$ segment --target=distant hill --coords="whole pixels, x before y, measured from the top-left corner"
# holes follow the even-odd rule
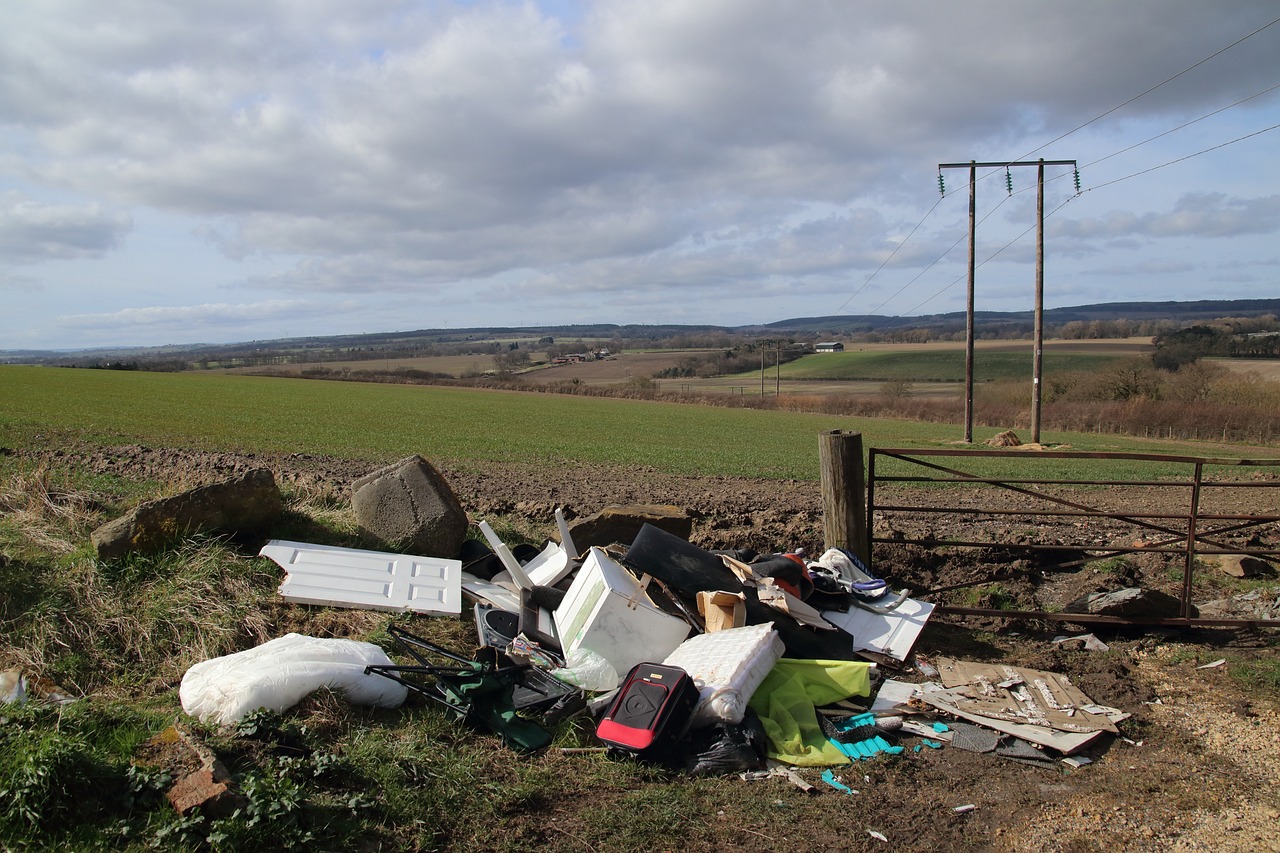
[[[431,329],[365,334],[249,341],[231,344],[170,345],[159,347],[108,347],[70,351],[0,351],[0,363],[70,363],[143,361],[150,365],[168,360],[176,362],[250,357],[293,356],[309,352],[402,350],[468,342],[550,337],[556,340],[593,340],[662,341],[680,337],[712,334],[761,336],[830,337],[920,329],[940,336],[964,332],[966,325],[965,312],[917,316],[845,315],[793,318],[765,324],[735,326],[699,325],[583,324],[552,326]],[[1148,322],[1167,321],[1187,325],[1228,317],[1248,318],[1280,314],[1280,298],[1270,299],[1106,303],[1044,310],[1046,328],[1060,327],[1073,322],[1116,321]],[[1011,334],[1030,333],[1034,319],[1032,311],[1009,312],[975,311],[975,327],[983,334]]]
[[[1155,321],[1162,320],[1189,324],[1228,317],[1246,318],[1280,314],[1280,298],[1241,300],[1203,300],[1187,302],[1120,302],[1047,309],[1043,313],[1045,325],[1061,326],[1071,322],[1089,322],[1101,320]],[[787,319],[755,327],[738,327],[738,331],[760,330],[771,332],[851,334],[913,328],[925,328],[941,332],[964,330],[967,321],[964,311],[941,314],[915,316],[843,315]],[[1034,312],[1029,310],[1018,312],[975,311],[975,326],[986,329],[1025,326],[1029,329],[1034,321]]]

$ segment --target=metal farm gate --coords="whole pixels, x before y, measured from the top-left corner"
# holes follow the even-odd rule
[[[1280,558],[1280,459],[1250,460],[1151,454],[1027,450],[868,449],[866,531],[873,554],[876,546],[915,545],[933,549],[1005,549],[1040,562],[1041,570],[1065,572],[1099,560],[1132,553],[1170,554],[1182,567],[1181,608],[1177,617],[1127,617],[1027,610],[939,606],[939,612],[1006,618],[1031,618],[1078,623],[1169,625],[1243,625],[1280,627],[1280,618],[1199,618],[1191,598],[1198,557],[1226,555],[1263,559]],[[1125,471],[1126,479],[1101,479],[1087,474],[1108,469]],[[931,528],[945,524],[952,533],[936,536]],[[979,580],[955,586],[974,586],[988,581]],[[1018,524],[1019,536],[1008,535]]]

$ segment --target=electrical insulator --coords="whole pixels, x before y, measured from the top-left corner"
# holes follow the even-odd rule
[[[943,173],[939,172],[938,175],[938,184],[940,195],[945,196],[945,186]]]
[[[1013,184],[1010,170],[1006,166],[1006,186],[1007,192],[1011,197],[1012,193]]]
[[[1075,168],[1073,177],[1074,181],[1075,191],[1076,195],[1081,195],[1081,183],[1080,174],[1078,168]]]

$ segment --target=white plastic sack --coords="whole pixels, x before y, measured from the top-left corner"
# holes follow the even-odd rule
[[[408,690],[404,685],[379,675],[364,673],[366,665],[392,665],[385,652],[374,644],[352,640],[317,638],[291,633],[248,650],[204,661],[191,667],[183,677],[180,687],[180,700],[184,712],[206,723],[233,724],[261,707],[281,713],[315,690],[325,687],[340,691],[351,704],[391,708],[399,706],[406,698]]]
[[[697,635],[685,641],[665,659],[664,664],[683,668],[700,688],[700,699],[693,715],[693,726],[711,725],[717,722],[740,723],[753,694],[784,652],[785,646],[770,622]]]

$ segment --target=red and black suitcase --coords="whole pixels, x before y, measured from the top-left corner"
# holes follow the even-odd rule
[[[605,743],[642,756],[656,755],[676,743],[686,734],[699,698],[699,689],[686,671],[678,667],[642,662],[631,669],[596,730],[597,737]]]

